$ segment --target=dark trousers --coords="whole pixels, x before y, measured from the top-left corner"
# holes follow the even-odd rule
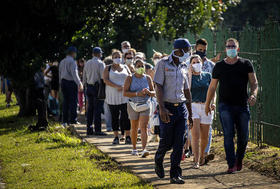
[[[87,115],[87,127],[93,126],[92,125],[94,121],[94,126],[95,132],[101,132],[101,115],[103,108],[104,101],[102,100],[98,100],[97,98],[98,90],[97,86],[91,85],[88,84],[87,86],[87,90],[86,90],[88,106]]]
[[[46,127],[48,126],[47,115],[46,108],[46,104],[44,96],[44,88],[40,88],[38,89],[34,89],[34,92],[33,97],[35,100],[35,106],[37,110],[38,115],[38,119],[36,125],[38,127]]]
[[[244,157],[248,141],[249,125],[250,116],[249,107],[247,106],[236,106],[230,105],[223,103],[219,103],[219,110],[220,118],[223,130],[224,138],[224,146],[226,154],[226,158],[229,168],[232,168],[234,165],[236,160],[241,161]],[[235,128],[237,132],[237,150],[235,154],[234,142]]]
[[[78,93],[78,89],[77,85],[74,81],[70,81],[63,79],[62,78],[61,84],[61,88],[63,95],[63,123],[76,123],[77,121],[77,109]],[[70,112],[70,120],[68,117]]]
[[[128,117],[127,108],[127,104],[125,103],[126,104],[114,105],[109,105],[110,113],[111,111],[112,123],[112,127],[113,131],[119,131],[119,126],[122,132],[123,131],[130,130],[131,124],[130,126],[130,121]]]
[[[187,109],[185,103],[182,104],[176,107],[168,105],[164,105],[169,111],[172,115],[173,114],[170,118],[170,122],[168,123],[163,123],[160,119],[160,140],[159,144],[158,149],[155,155],[155,162],[161,164],[163,163],[164,157],[167,151],[168,151],[173,148],[173,151],[171,155],[171,163],[170,176],[171,178],[181,176],[182,172],[180,165],[183,150],[184,142],[184,136],[186,127],[187,117]]]

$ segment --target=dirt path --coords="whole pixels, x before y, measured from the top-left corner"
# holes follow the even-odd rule
[[[154,172],[154,162],[153,160],[155,152],[157,148],[157,143],[150,143],[148,148],[151,154],[148,158],[140,158],[130,155],[131,150],[131,146],[122,143],[119,145],[112,145],[113,136],[112,133],[106,136],[98,137],[100,136],[94,136],[86,137],[86,125],[75,125],[75,131],[89,143],[93,144],[103,152],[107,154],[118,162],[127,167],[138,176],[151,183],[156,188],[189,188],[196,189],[211,188],[215,189],[226,188],[234,188],[275,189],[280,189],[280,182],[268,177],[264,176],[245,168],[242,171],[235,174],[225,174],[227,167],[225,160],[216,158],[210,164],[197,169],[191,169],[192,164],[191,159],[187,159],[181,163],[183,171],[183,177],[186,183],[183,185],[170,185],[169,180],[170,156],[170,152],[166,154],[164,165],[166,175],[164,179],[159,179]],[[139,149],[141,149],[140,142],[139,145]]]

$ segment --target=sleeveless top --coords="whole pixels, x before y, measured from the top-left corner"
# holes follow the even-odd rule
[[[148,88],[149,90],[149,87],[148,80],[146,75],[142,75],[144,76],[140,78],[137,78],[133,73],[132,78],[132,79],[130,87],[130,91],[133,92],[139,92],[143,90],[144,88]],[[130,101],[138,103],[145,103],[149,98],[149,96],[147,95],[144,97],[142,97],[138,96],[129,98]]]
[[[106,95],[106,97],[105,102],[110,105],[117,105],[124,104],[128,102],[128,98],[123,96],[123,91],[119,91],[115,88],[108,85],[106,85],[106,91],[105,89]],[[122,67],[122,71],[113,70],[111,66],[111,68],[109,72],[109,80],[113,83],[120,86],[123,86],[126,78],[129,74],[128,72],[128,68],[125,67],[125,65],[119,65]]]

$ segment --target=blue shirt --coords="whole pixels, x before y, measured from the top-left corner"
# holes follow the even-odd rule
[[[203,72],[199,75],[192,75],[191,94],[192,92],[192,102],[203,102],[203,104],[206,100],[207,93],[209,85],[210,85],[211,79],[211,74],[207,72]]]
[[[180,63],[177,67],[173,61],[172,56],[171,54],[170,56],[162,58],[157,64],[155,69],[154,82],[162,86],[163,88],[163,101],[173,103],[179,103],[187,101],[184,93],[184,89],[185,90],[189,88],[187,75],[188,71],[187,66],[185,62],[181,63]]]
[[[132,78],[132,79],[130,87],[130,91],[133,92],[139,92],[143,90],[145,88],[149,89],[149,85],[148,80],[146,75],[144,73],[143,77],[139,78],[137,78],[133,73]],[[145,103],[149,98],[149,96],[147,95],[143,97],[138,96],[134,97],[132,97],[129,99],[133,102],[140,103]]]

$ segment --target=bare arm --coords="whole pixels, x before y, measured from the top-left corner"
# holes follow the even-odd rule
[[[47,74],[50,72],[50,66],[44,73],[45,76],[49,78],[53,78]]]
[[[189,114],[189,116],[193,117],[192,116],[192,107],[191,109],[192,98],[191,94],[190,89],[185,89],[184,92],[186,99],[187,99],[186,104]]]
[[[163,89],[162,85],[155,83],[156,95],[158,103],[160,108],[165,108],[163,98]]]
[[[248,100],[248,101],[250,105],[251,106],[255,105],[257,99],[258,89],[258,82],[256,76],[256,74],[254,73],[248,73],[249,82],[250,84],[251,94]]]
[[[210,104],[213,99],[214,99],[216,90],[217,89],[218,81],[219,81],[218,79],[214,79],[212,78],[210,85],[208,89],[206,101],[205,106],[205,112],[207,116],[210,111],[211,113]]]
[[[147,76],[149,87],[148,95],[152,97],[156,96],[155,95],[155,92],[153,83],[151,78],[148,74]]]
[[[118,89],[121,87],[123,87],[118,85],[117,85],[110,81],[109,78],[109,66],[105,66],[107,67],[104,69],[103,75],[103,79],[105,84]]]
[[[255,73],[248,73],[249,80],[251,92],[251,95],[255,95],[253,96],[257,97],[258,91],[258,83],[257,78]]]

